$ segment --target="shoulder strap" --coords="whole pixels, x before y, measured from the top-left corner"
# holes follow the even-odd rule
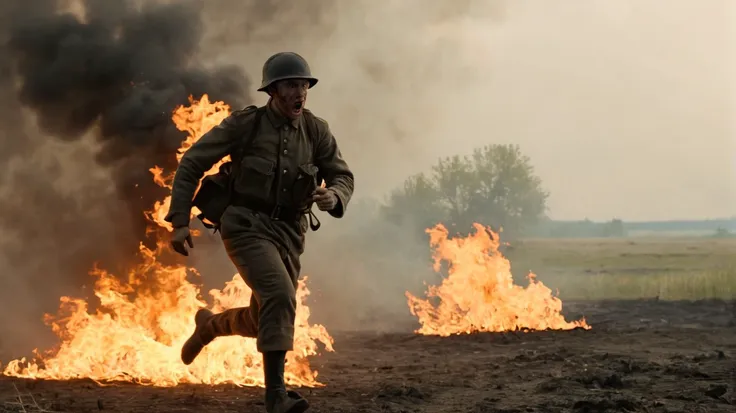
[[[231,156],[231,161],[233,161],[233,166],[238,165],[246,150],[251,144],[257,134],[260,124],[261,117],[265,111],[265,107],[259,107],[252,105],[242,109],[246,116],[251,113],[255,112],[255,116],[249,131],[239,131],[242,133],[247,133],[246,137],[237,145]]]
[[[308,137],[312,144],[312,161],[314,161],[316,154],[319,136],[319,129],[317,124],[318,120],[316,116],[309,110],[305,109],[303,113],[304,115]],[[309,218],[309,224],[312,231],[316,231],[321,227],[321,223],[319,219],[312,210],[310,206],[307,212]]]
[[[312,143],[313,151],[315,153],[318,144],[319,132],[317,124],[318,121],[315,115],[311,111],[304,109],[304,114],[308,137]]]
[[[250,112],[255,111],[255,116],[250,128],[246,136],[235,149],[231,155],[231,161],[230,176],[228,188],[228,195],[231,201],[233,194],[235,181],[239,172],[242,159],[246,151],[250,146],[257,135],[262,117],[265,112],[265,107],[257,107],[253,105],[246,108],[243,110]]]

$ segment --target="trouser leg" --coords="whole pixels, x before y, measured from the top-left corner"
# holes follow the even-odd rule
[[[233,316],[227,320],[239,320],[244,328],[257,325],[257,347],[259,352],[282,351],[289,351],[293,349],[294,326],[296,310],[296,276],[294,272],[295,267],[288,255],[282,252],[273,242],[263,239],[243,236],[225,240],[225,246],[229,256],[247,285],[251,288],[258,311],[248,312],[250,318]],[[231,331],[235,323],[225,322],[218,324],[218,331]],[[247,323],[241,320],[251,320]]]
[[[250,306],[229,309],[210,317],[205,325],[203,333],[204,337],[211,338],[236,335],[246,337],[256,338],[258,331],[259,306],[254,294],[251,294]]]

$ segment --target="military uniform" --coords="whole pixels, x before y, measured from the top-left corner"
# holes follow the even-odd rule
[[[353,193],[354,178],[327,123],[306,110],[295,120],[288,119],[272,108],[270,100],[268,105],[257,110],[237,110],[198,140],[184,155],[175,174],[170,210],[166,218],[176,228],[189,225],[193,196],[204,173],[225,156],[236,154],[244,143],[246,131],[257,131],[239,156],[233,156],[234,168],[231,201],[220,218],[220,230],[226,251],[242,277],[253,293],[249,307],[229,309],[217,315],[202,309],[195,318],[197,329],[182,350],[182,360],[190,364],[202,348],[216,337],[234,335],[257,338],[257,348],[265,355],[293,350],[297,282],[301,268],[300,257],[304,251],[305,235],[310,223],[305,212],[310,206],[312,193],[324,178],[326,187],[337,196],[337,206],[328,213],[337,218],[342,217]],[[260,91],[279,79],[300,78],[310,79],[310,87],[316,83],[309,70],[298,72],[279,62],[307,65],[299,55],[282,53],[273,56],[264,66],[264,84]],[[269,411],[296,411],[287,406],[280,410],[269,407]]]
[[[316,183],[324,179],[327,187],[335,191],[339,205],[328,213],[337,218],[342,217],[353,192],[353,175],[341,154],[336,141],[326,122],[316,118],[318,135],[311,140],[307,132],[306,115],[291,122],[266,105],[265,116],[260,117],[257,135],[243,156],[234,183],[233,205],[227,208],[221,219],[221,236],[228,254],[246,283],[254,292],[250,307],[229,310],[210,319],[204,332],[206,342],[217,336],[234,334],[257,338],[259,351],[292,350],[297,281],[300,270],[300,256],[304,250],[305,234],[308,228],[308,217],[298,212],[310,197]],[[220,124],[208,132],[185,153],[176,172],[170,211],[166,218],[176,227],[189,224],[191,201],[200,179],[216,162],[235,151],[244,138],[242,131],[252,128],[256,117],[253,111],[246,113],[238,111],[233,113]],[[278,208],[278,218],[273,220],[271,215]]]

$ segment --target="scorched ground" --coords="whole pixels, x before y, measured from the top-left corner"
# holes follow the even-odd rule
[[[597,303],[566,303],[566,315],[574,320],[584,316],[594,328],[530,333],[478,333],[445,337],[413,334],[414,325],[407,325],[404,332],[382,334],[334,332],[336,351],[316,358],[313,362],[325,387],[301,391],[309,397],[315,413],[419,412],[478,413],[574,412],[733,413],[736,346],[736,325],[733,321],[736,304],[720,302],[672,303],[657,301],[628,301]],[[41,407],[57,412],[152,412],[250,412],[262,407],[262,395],[258,389],[231,386],[183,385],[172,388],[145,387],[127,384],[102,387],[91,381],[39,381],[1,377],[0,382],[0,411],[20,412],[15,386],[22,395],[26,410],[32,412],[30,394]]]

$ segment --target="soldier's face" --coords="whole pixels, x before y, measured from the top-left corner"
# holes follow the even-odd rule
[[[304,107],[309,87],[309,81],[301,79],[286,79],[275,84],[275,88],[272,95],[273,100],[282,114],[291,119],[295,119],[300,116]]]

